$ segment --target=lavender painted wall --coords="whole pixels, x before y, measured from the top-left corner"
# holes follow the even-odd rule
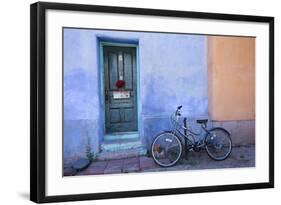
[[[134,42],[138,44],[138,54],[139,82],[140,120],[140,134],[143,142],[149,145],[155,134],[161,131],[169,129],[169,116],[175,109],[177,105],[183,105],[183,114],[191,118],[205,117],[208,116],[208,94],[206,52],[206,37],[198,35],[167,34],[163,33],[134,32],[106,31],[75,29],[64,29],[64,158],[67,159],[72,157],[84,155],[87,138],[89,138],[94,152],[98,152],[103,136],[103,115],[101,93],[99,54],[99,40],[103,40],[107,39],[116,42]]]

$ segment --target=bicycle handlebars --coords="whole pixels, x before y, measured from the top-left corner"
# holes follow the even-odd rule
[[[179,110],[184,106],[181,105],[176,108]]]
[[[178,116],[181,116],[180,109],[184,106],[181,105],[179,106],[178,106],[175,114]]]

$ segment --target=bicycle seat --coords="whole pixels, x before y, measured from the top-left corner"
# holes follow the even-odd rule
[[[196,120],[197,123],[202,124],[206,124],[208,121],[208,119],[203,119],[201,120]]]

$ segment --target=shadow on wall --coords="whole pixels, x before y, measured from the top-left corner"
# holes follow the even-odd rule
[[[231,138],[234,146],[247,145],[254,145],[255,143],[255,120],[240,120],[236,121],[215,121],[213,122],[213,126],[218,126],[223,127],[228,130],[231,134]]]

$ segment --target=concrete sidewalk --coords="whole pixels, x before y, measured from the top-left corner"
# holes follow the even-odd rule
[[[207,155],[206,151],[196,152],[188,152],[188,157],[186,160],[184,154],[180,161],[173,167],[165,168],[160,167],[155,163],[151,157],[144,156],[122,159],[106,161],[98,161],[94,162],[87,168],[83,170],[76,173],[76,175],[85,175],[108,174],[124,173],[139,172],[147,172],[164,171],[187,170],[211,169],[222,168],[228,168],[251,167],[255,167],[255,146],[254,145],[250,146],[246,146],[234,147],[230,156],[226,160],[220,161],[214,161]]]

